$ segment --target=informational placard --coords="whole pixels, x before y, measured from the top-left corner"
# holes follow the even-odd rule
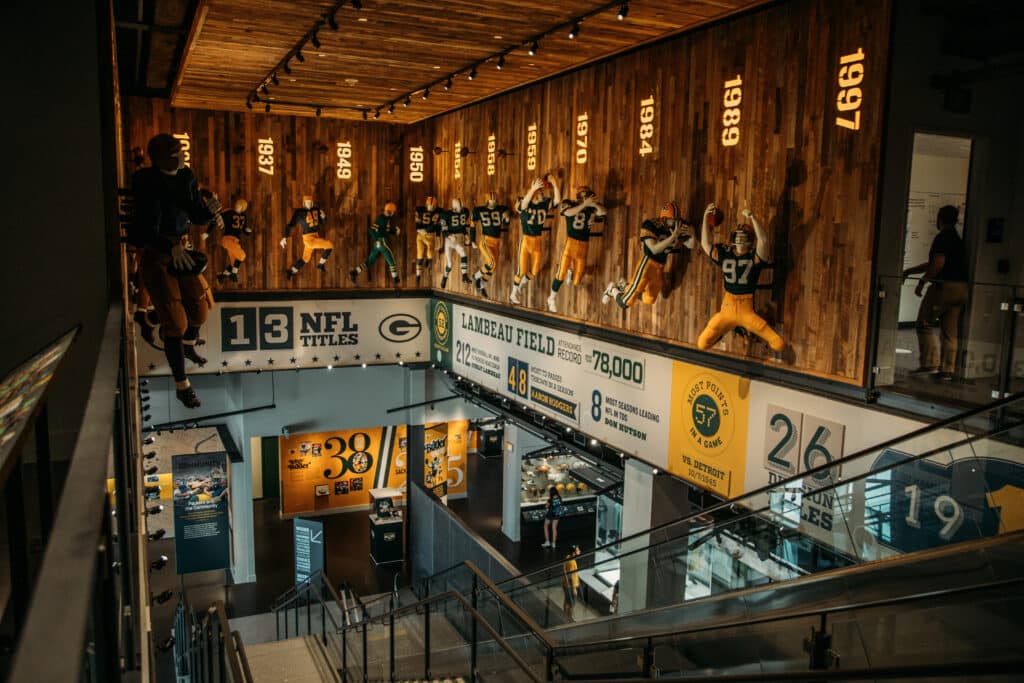
[[[236,371],[273,370],[350,365],[362,363],[388,363],[425,361],[429,354],[429,337],[424,316],[426,299],[328,300],[307,299],[294,301],[253,301],[216,303],[201,332],[206,344],[199,349],[208,362],[203,367],[190,364],[189,373],[212,373]],[[138,336],[136,344],[140,375],[170,375],[163,351],[153,347]]]
[[[442,498],[447,495],[449,479],[447,450],[448,444],[448,432],[446,422],[434,425],[429,425],[425,428],[424,461],[424,485],[438,497]]]
[[[726,498],[736,497],[744,491],[750,381],[744,378],[677,361],[672,364],[671,401],[671,427],[668,469],[676,475]]]
[[[294,548],[295,584],[300,585],[318,572],[324,570],[324,543],[323,524],[319,521],[301,518],[294,518]]]
[[[231,562],[231,547],[229,513],[229,483],[228,454],[224,452],[172,456],[172,465],[176,566],[178,575],[227,568]]]
[[[672,381],[672,361],[666,358],[601,342],[592,339],[437,300],[431,306],[431,360],[479,384],[548,415],[661,467],[668,464],[669,416],[665,410]]]

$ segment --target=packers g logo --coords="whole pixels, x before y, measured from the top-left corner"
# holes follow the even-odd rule
[[[445,302],[439,301],[434,304],[433,321],[433,325],[435,336],[435,344],[445,349],[449,346],[451,331],[451,323],[449,311]]]
[[[731,397],[717,379],[711,375],[700,375],[694,378],[686,392],[686,402],[688,410],[689,424],[686,429],[687,438],[698,451],[706,455],[716,455],[724,451],[732,441],[735,424]]]

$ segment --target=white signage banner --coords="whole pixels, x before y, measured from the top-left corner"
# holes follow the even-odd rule
[[[217,302],[199,335],[205,341],[196,351],[208,361],[201,367],[191,361],[185,361],[189,374],[260,370],[280,370],[318,367],[428,361],[431,334],[426,324],[427,300],[422,298],[390,299],[335,299],[280,301],[269,300]],[[164,352],[143,340],[140,326],[136,324],[136,342],[140,375],[170,375]],[[162,347],[158,327],[154,335],[155,343]]]
[[[672,361],[666,358],[597,341],[577,335],[457,305],[452,305],[451,336],[451,369],[470,380],[559,420],[572,424],[582,431],[657,466],[668,467],[668,454]]]

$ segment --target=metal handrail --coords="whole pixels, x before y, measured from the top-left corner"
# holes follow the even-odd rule
[[[228,619],[223,601],[218,600],[214,602],[210,609],[216,614],[219,628],[221,641],[224,645],[226,657],[231,677],[232,683],[248,683],[252,682],[251,671],[248,678],[243,678],[243,669],[248,672],[249,668],[247,660],[243,660],[244,656],[244,647],[241,651],[236,647],[236,643],[240,643],[241,639],[237,632],[231,632]]]
[[[97,569],[98,544],[106,499],[101,493],[105,488],[115,422],[115,407],[118,400],[118,382],[123,311],[119,302],[110,305],[104,327],[97,362],[80,429],[69,463],[67,479],[87,495],[65,495],[61,497],[9,679],[13,683],[35,683],[39,681],[71,681],[79,679],[93,584]]]
[[[555,645],[554,655],[571,654],[575,651],[612,646],[619,646],[634,641],[657,640],[740,627],[746,627],[792,620],[805,619],[854,611],[905,604],[943,597],[997,589],[1024,583],[1024,577],[1013,578],[976,585],[931,591],[904,596],[804,610],[797,612],[787,612],[756,618],[743,617],[710,625],[698,625],[670,631],[659,632],[646,635],[626,636],[597,640],[592,640],[577,644]],[[1024,531],[1015,533],[1024,536]]]

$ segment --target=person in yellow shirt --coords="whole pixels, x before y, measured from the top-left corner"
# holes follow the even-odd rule
[[[581,553],[578,545],[571,545],[563,565],[563,577],[562,581],[564,594],[563,610],[567,618],[570,622],[574,621],[573,612],[574,605],[579,593],[580,580],[578,574],[578,567],[576,559]]]

